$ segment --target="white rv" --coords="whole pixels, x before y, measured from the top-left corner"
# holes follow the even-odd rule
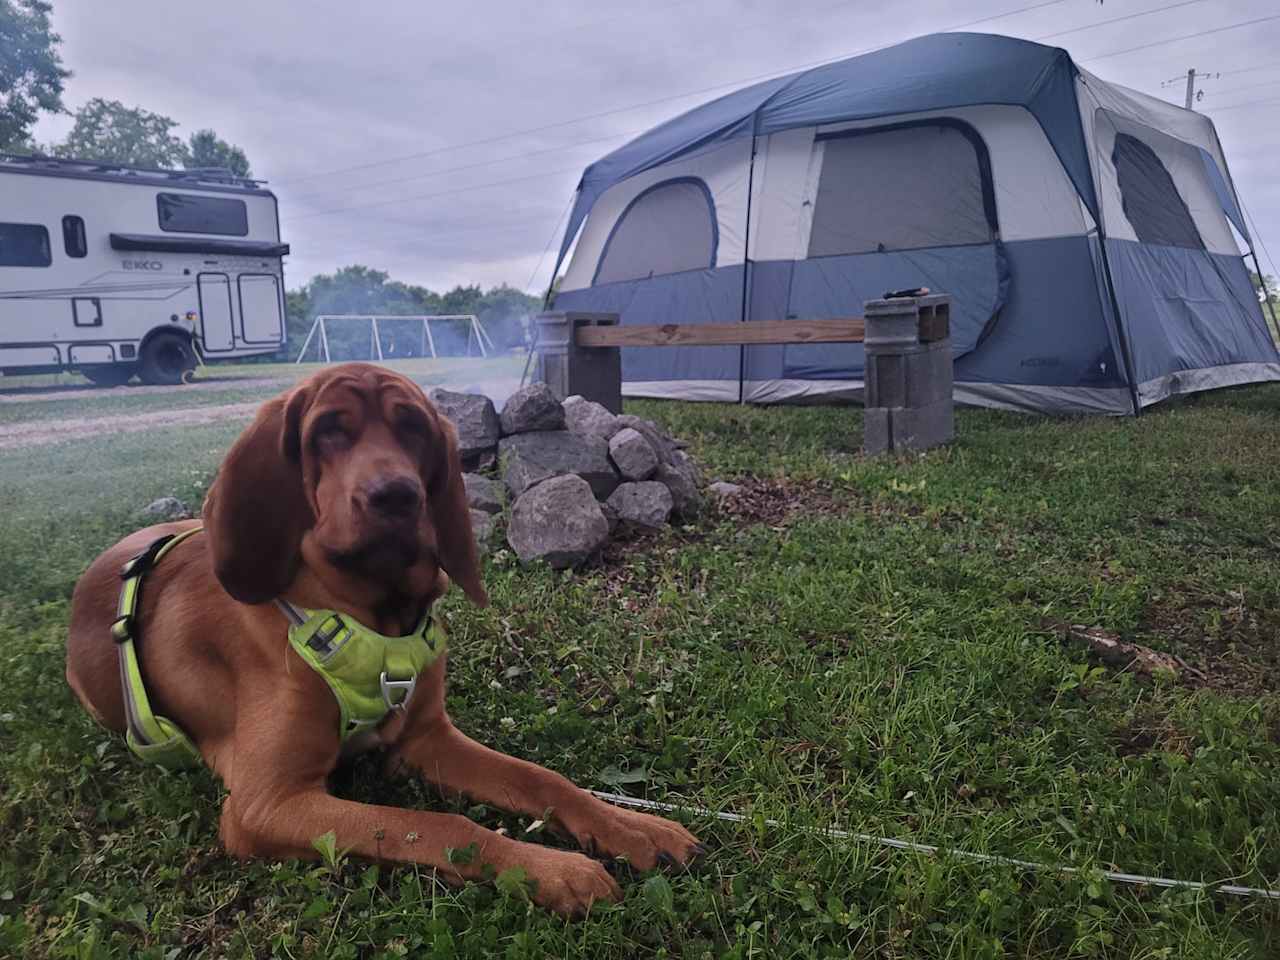
[[[170,171],[74,160],[0,155],[0,374],[10,375],[74,370],[103,385],[122,384],[136,374],[145,383],[180,383],[200,358],[211,360],[275,352],[285,344],[283,260],[290,247],[281,242],[276,197],[257,181],[237,178],[222,171]]]

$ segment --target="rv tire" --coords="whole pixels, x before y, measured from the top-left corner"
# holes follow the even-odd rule
[[[157,334],[145,343],[141,349],[138,367],[140,378],[145,384],[160,385],[178,385],[186,381],[187,375],[196,367],[196,357],[189,339],[179,334],[166,332]]]
[[[124,385],[130,380],[136,371],[133,364],[105,364],[103,365],[83,367],[78,371],[94,384],[101,387],[115,387]]]

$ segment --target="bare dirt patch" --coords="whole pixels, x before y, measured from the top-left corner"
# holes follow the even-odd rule
[[[786,478],[748,478],[737,481],[743,489],[720,501],[719,509],[722,514],[733,518],[744,524],[761,524],[774,528],[781,527],[805,515],[839,513],[847,510],[851,502],[847,496],[838,497],[831,488],[815,481],[805,481]]]
[[[188,384],[169,386],[134,385],[118,387],[99,387],[88,385],[66,385],[16,388],[8,390],[3,389],[4,381],[0,377],[0,404],[16,404],[68,399],[124,398],[157,394],[251,390],[289,386],[293,381],[289,379],[260,377],[254,378],[227,377],[196,380]]]
[[[111,416],[74,418],[0,425],[0,450],[31,447],[114,434],[136,432],[178,426],[196,426],[250,417],[260,405],[260,400],[240,403],[138,413],[124,412]]]
[[[1147,606],[1141,633],[1160,640],[1160,646],[1175,651],[1203,674],[1203,678],[1187,677],[1190,682],[1231,696],[1252,698],[1280,690],[1280,622],[1272,612],[1249,608],[1243,595],[1234,591],[1219,595],[1195,587]]]

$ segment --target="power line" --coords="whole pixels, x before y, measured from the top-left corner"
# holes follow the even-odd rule
[[[1280,99],[1261,99],[1223,106],[1206,108],[1203,112],[1210,113],[1218,113],[1236,109],[1267,104],[1280,104]]]
[[[1166,39],[1090,57],[1080,59],[1079,62],[1089,62],[1144,50],[1176,42],[1228,31],[1262,23],[1280,20],[1280,13],[1233,24]]]
[[[1147,10],[1094,23],[1035,37],[1035,42],[1085,31],[1108,25],[1131,20],[1183,7],[1205,2],[1207,0],[1182,0],[1182,1],[1165,6]]]
[[[422,200],[454,196],[463,193],[503,186],[541,178],[580,172],[580,167],[573,167],[502,180],[472,185],[452,190],[406,197],[401,197],[365,204],[361,204],[304,214],[285,219],[282,223],[290,223],[300,220],[321,216],[393,205],[398,205]]]
[[[1223,76],[1235,75],[1235,74],[1255,72],[1272,69],[1280,68],[1280,60],[1269,64],[1260,65],[1221,72]]]
[[[275,182],[275,187],[412,160],[421,159],[450,151],[489,144],[644,108],[768,79],[835,62],[892,45],[887,44],[780,69],[667,96],[540,126],[475,140],[457,143],[427,150],[357,165],[323,171]],[[960,30],[984,23],[1059,4],[1067,0],[1041,0],[1036,3],[944,28],[941,32]]]
[[[523,160],[553,152],[561,152],[579,147],[610,140],[633,136],[642,131],[632,131],[619,134],[613,134],[530,152],[436,170],[411,176],[353,185],[344,185],[291,198],[292,202],[328,195],[338,191],[360,190],[405,183],[450,173],[458,172],[518,160]]]
[[[1214,94],[1224,94],[1248,91],[1273,86],[1280,83],[1280,79],[1266,81],[1266,82],[1239,87],[1229,88],[1225,90],[1216,90]]]

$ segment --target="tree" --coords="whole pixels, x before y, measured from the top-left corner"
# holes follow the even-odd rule
[[[538,313],[541,307],[541,301],[515,288],[503,284],[491,289],[475,303],[474,312],[497,347],[504,349],[527,344],[532,334],[532,317]]]
[[[74,126],[64,142],[56,146],[54,152],[60,156],[150,167],[175,168],[186,166],[189,156],[188,148],[172,131],[177,122],[166,116],[137,107],[129,108],[118,101],[93,98],[75,112]]]
[[[0,0],[0,150],[31,150],[30,133],[39,112],[61,112],[65,110],[61,98],[65,80],[72,74],[63,67],[57,47],[61,42],[60,36],[52,32],[49,17],[52,5],[42,0]]]
[[[186,162],[186,166],[191,169],[210,168],[223,168],[240,177],[251,177],[251,169],[244,150],[219,138],[213,129],[202,129],[192,134],[187,142],[189,157]]]

